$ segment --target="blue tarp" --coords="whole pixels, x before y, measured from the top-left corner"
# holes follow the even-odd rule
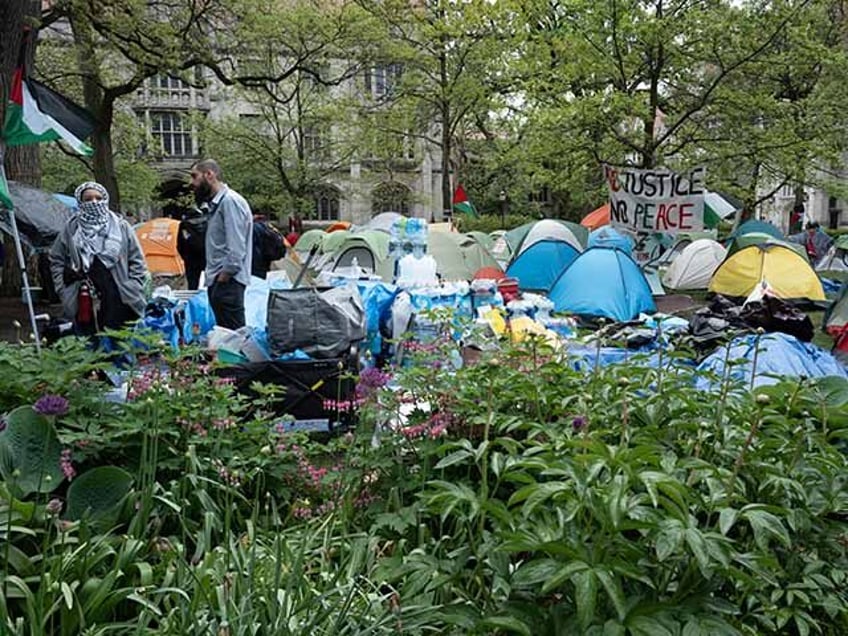
[[[380,353],[382,346],[382,338],[380,332],[380,326],[390,313],[392,304],[398,292],[396,286],[377,281],[365,280],[358,280],[357,285],[363,304],[366,320],[366,336],[364,347],[375,355]]]
[[[656,309],[649,285],[637,264],[623,251],[616,248],[605,248],[595,247],[588,250],[576,258],[555,283],[549,295],[557,311],[589,316],[604,317],[620,321],[632,320],[641,313],[654,313]]]
[[[631,256],[634,246],[633,240],[628,236],[610,226],[604,226],[591,232],[588,239],[588,247],[596,247],[619,248]]]
[[[802,342],[792,336],[781,333],[764,334],[759,340],[756,369],[752,365],[758,336],[750,335],[738,337],[725,346],[719,347],[697,367],[699,372],[714,372],[720,379],[724,374],[725,360],[728,356],[727,347],[730,347],[729,358],[731,362],[730,377],[750,384],[752,375],[756,371],[754,386],[774,384],[779,380],[769,375],[797,377],[822,377],[831,376],[848,377],[844,366],[840,363],[828,352],[818,346]],[[696,379],[696,388],[704,390],[713,389],[718,381],[700,374]],[[733,364],[741,359],[745,362]]]
[[[529,247],[515,258],[506,271],[505,276],[518,279],[520,290],[541,292],[547,294],[559,276],[579,254],[575,248],[564,241],[556,240],[542,240]]]

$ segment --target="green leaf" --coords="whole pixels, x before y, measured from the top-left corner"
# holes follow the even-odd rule
[[[685,540],[687,544],[697,560],[700,571],[703,576],[708,579],[711,577],[710,564],[710,559],[707,550],[705,541],[700,531],[696,528],[687,528],[684,533]]]
[[[522,511],[525,516],[529,516],[539,505],[558,494],[573,489],[571,482],[558,482],[546,482],[534,484],[521,489],[515,493],[510,499],[510,504],[522,499],[526,499]]]
[[[71,520],[81,520],[86,514],[94,519],[107,517],[116,512],[118,507],[130,491],[133,480],[132,476],[122,469],[112,466],[101,466],[88,471],[73,480],[68,490],[67,508],[66,517]]]
[[[500,616],[487,617],[478,623],[479,627],[502,630],[512,633],[520,634],[524,636],[532,636],[533,632],[527,624],[513,616],[502,615]]]
[[[521,564],[513,575],[511,583],[515,587],[526,587],[536,585],[544,582],[552,578],[558,571],[560,567],[560,563],[552,559],[540,559]]]
[[[53,425],[47,418],[37,413],[29,406],[23,406],[12,411],[6,418],[6,428],[0,435],[0,445],[3,449],[0,458],[0,472],[12,492],[21,497],[35,492],[48,493],[58,487],[64,479],[60,466],[61,447]]]
[[[73,593],[70,587],[66,581],[62,581],[60,585],[61,592],[68,610],[72,610],[74,603]]]
[[[754,533],[754,539],[758,546],[763,550],[768,550],[769,538],[775,538],[786,547],[790,547],[791,541],[788,532],[778,517],[768,511],[758,508],[752,508],[746,507],[741,514],[744,518],[748,520]]]
[[[546,581],[542,588],[542,594],[546,594],[560,587],[566,580],[574,580],[574,575],[579,572],[584,571],[589,569],[589,565],[581,561],[572,561],[559,569],[551,578]]]
[[[655,541],[655,548],[657,555],[657,559],[662,562],[680,549],[683,541],[683,529],[682,524],[676,521],[664,523],[660,532]]]
[[[460,463],[473,456],[472,452],[464,449],[460,449],[451,453],[442,459],[435,465],[435,469],[443,469]]]
[[[575,598],[577,609],[577,613],[578,623],[584,631],[594,621],[597,598],[597,579],[594,572],[587,568],[574,574],[571,579],[575,586]]]
[[[609,572],[595,569],[595,574],[600,581],[612,603],[616,611],[619,620],[623,621],[627,613],[625,601],[622,589],[619,580],[615,577],[611,576]]]
[[[722,508],[719,514],[719,526],[721,534],[726,536],[735,523],[738,515],[738,510],[731,508]]]

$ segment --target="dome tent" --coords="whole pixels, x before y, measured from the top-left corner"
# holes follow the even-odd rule
[[[790,246],[781,242],[767,242],[746,247],[730,254],[714,274],[709,286],[709,291],[733,297],[747,297],[761,281],[766,281],[778,297],[786,299],[826,300],[821,282],[806,259]]]
[[[567,225],[567,223],[552,219],[543,219],[533,224],[521,242],[516,254],[519,255],[538,242],[546,240],[557,240],[566,242],[579,252],[582,252],[585,242],[582,243],[572,228]]]
[[[554,284],[549,295],[556,311],[562,311],[588,316],[605,317],[620,321],[631,320],[643,312],[654,312],[656,309],[649,285],[642,271],[628,254],[616,248],[593,247],[578,256],[565,270]]]
[[[519,290],[541,292],[547,294],[560,275],[581,252],[568,242],[561,240],[546,239],[535,243],[523,250],[513,261],[506,270],[506,276],[519,280]]]
[[[634,248],[634,243],[631,237],[617,229],[610,226],[603,226],[590,232],[588,243],[588,247],[615,247],[624,251],[631,256]]]
[[[712,239],[698,239],[688,244],[673,261],[663,277],[663,284],[669,288],[682,290],[703,289],[707,288],[713,275],[728,253],[722,245]]]
[[[484,267],[498,267],[498,263],[485,247],[472,236],[453,232],[429,232],[427,238],[428,246],[427,251],[436,261],[438,274],[444,281],[472,280],[475,273]]]
[[[185,274],[185,266],[177,248],[180,222],[171,218],[161,217],[152,219],[135,227],[135,232],[144,255],[148,270],[153,274],[164,276],[179,276]]]
[[[823,272],[848,272],[848,235],[842,235],[837,238],[826,254],[816,266],[816,271]]]

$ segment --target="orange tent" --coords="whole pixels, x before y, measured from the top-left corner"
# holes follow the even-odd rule
[[[348,230],[352,224],[348,221],[337,221],[328,226],[324,231],[328,233],[341,230]]]
[[[593,230],[606,225],[610,224],[610,206],[608,202],[590,213],[579,223],[590,230]]]
[[[177,250],[177,244],[180,221],[168,218],[156,218],[136,226],[135,231],[144,254],[148,269],[152,274],[159,275],[176,276],[185,274],[184,263]]]

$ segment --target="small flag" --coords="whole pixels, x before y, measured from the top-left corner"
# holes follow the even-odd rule
[[[26,77],[24,71],[24,55],[29,35],[29,29],[24,35],[19,56],[18,65],[13,76],[2,136],[7,147],[27,145],[59,140],[63,141],[79,154],[89,156],[94,152],[84,141],[94,129],[95,123],[90,113],[56,92],[36,81]]]
[[[457,211],[474,217],[478,217],[478,213],[472,203],[468,199],[467,195],[462,185],[458,184],[455,191],[453,199],[453,208]]]

